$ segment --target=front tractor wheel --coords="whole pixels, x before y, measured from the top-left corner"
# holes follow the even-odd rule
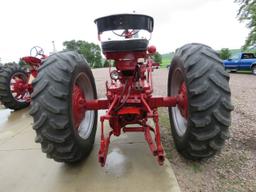
[[[3,105],[7,108],[17,110],[27,107],[30,103],[30,87],[28,82],[29,80],[29,75],[22,69],[17,65],[15,64],[11,64],[13,65],[7,65],[2,67],[0,71],[0,99]]]
[[[225,140],[229,137],[229,127],[231,123],[231,112],[233,108],[231,101],[231,95],[228,80],[229,82],[229,76],[224,67],[216,52],[209,47],[201,44],[188,44],[177,50],[172,61],[169,72],[168,87],[168,96],[179,96],[179,102],[177,106],[169,108],[169,114],[172,133],[177,150],[186,158],[194,160],[198,160],[212,156],[222,148]]]
[[[86,61],[81,55],[75,52],[61,52],[51,56],[45,60],[39,71],[38,77],[34,80],[33,84],[34,90],[32,96],[32,100],[30,114],[33,116],[34,122],[33,128],[36,132],[36,142],[41,143],[42,151],[47,154],[47,157],[52,158],[57,162],[73,163],[77,162],[88,156],[92,149],[94,143],[97,125],[97,111],[86,111],[81,101],[97,99],[96,88],[93,74]]]

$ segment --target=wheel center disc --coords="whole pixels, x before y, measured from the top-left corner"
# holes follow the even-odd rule
[[[27,90],[28,85],[26,77],[25,77],[20,74],[15,74],[11,77],[10,86],[10,90],[12,94],[12,95],[18,102],[22,102],[27,101],[28,94],[28,88]]]
[[[181,85],[179,92],[179,100],[178,107],[180,111],[182,116],[186,119],[188,119],[188,105],[187,90],[185,82],[184,81]]]
[[[85,111],[86,111],[84,106],[85,98],[83,93],[81,89],[76,85],[75,85],[73,89],[72,98],[72,104],[73,118],[74,126],[77,130],[78,129],[80,124],[84,117]]]
[[[178,104],[174,107],[171,108],[171,111],[173,119],[174,127],[176,131],[179,136],[183,136],[186,133],[188,124],[188,118],[189,114],[188,109],[188,104],[187,89],[183,73],[181,69],[179,68],[177,68],[174,72],[172,76],[171,91],[171,95],[176,96],[178,96]]]
[[[77,135],[83,139],[87,139],[90,135],[92,130],[93,130],[95,115],[95,111],[91,110],[86,110],[86,106],[85,105],[87,100],[93,100],[94,98],[93,89],[90,78],[85,73],[81,72],[81,73],[77,74],[72,87],[71,112],[73,127]]]

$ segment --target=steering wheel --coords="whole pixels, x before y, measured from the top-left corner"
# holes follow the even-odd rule
[[[130,29],[126,29],[120,34],[119,34],[114,31],[112,31],[114,34],[120,37],[130,38],[139,32],[139,30],[133,30],[135,29],[129,30]]]
[[[39,56],[43,56],[44,54],[44,52],[42,48],[38,46],[35,46],[31,48],[30,52],[30,56],[35,57]]]

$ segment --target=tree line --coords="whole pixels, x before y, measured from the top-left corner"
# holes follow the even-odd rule
[[[69,41],[65,41],[63,44],[64,48],[64,50],[73,50],[78,52],[84,56],[90,65],[90,67],[95,68],[108,67],[109,65],[109,61],[102,58],[101,54],[101,50],[99,45],[85,41],[80,40],[76,41],[77,40],[73,40]],[[162,62],[162,58],[161,54],[157,52],[153,57],[154,61],[161,64]]]
[[[244,50],[249,49],[247,48],[256,49],[256,0],[236,0],[234,1],[240,5],[240,7],[237,14],[238,20],[241,22],[245,22],[247,27],[251,30],[250,31],[248,35],[242,48]]]

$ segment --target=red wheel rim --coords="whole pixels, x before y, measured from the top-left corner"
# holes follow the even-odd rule
[[[178,102],[177,106],[171,108],[171,113],[174,126],[174,130],[175,129],[178,136],[182,137],[186,133],[188,125],[188,119],[189,115],[188,106],[188,100],[187,89],[185,81],[184,73],[181,68],[176,68],[173,73],[170,88],[170,94],[173,96],[178,96]]]
[[[10,84],[10,90],[13,97],[16,101],[20,102],[24,102],[28,101],[30,97],[29,88],[28,81],[27,83],[28,78],[27,76],[21,73],[16,73],[11,77]]]
[[[83,139],[87,139],[90,136],[93,129],[95,117],[95,111],[87,110],[86,110],[85,106],[87,98],[89,100],[95,99],[94,98],[94,94],[91,82],[89,78],[86,73],[81,73],[75,78],[72,90],[72,120],[74,129],[79,136]]]
[[[79,86],[75,85],[73,89],[72,96],[72,105],[73,119],[73,123],[75,128],[78,129],[80,124],[84,117],[85,111],[84,104],[85,100],[84,95]]]
[[[186,119],[188,119],[188,105],[187,90],[185,82],[183,80],[183,82],[180,87],[179,94],[179,100],[178,107],[182,116]]]

